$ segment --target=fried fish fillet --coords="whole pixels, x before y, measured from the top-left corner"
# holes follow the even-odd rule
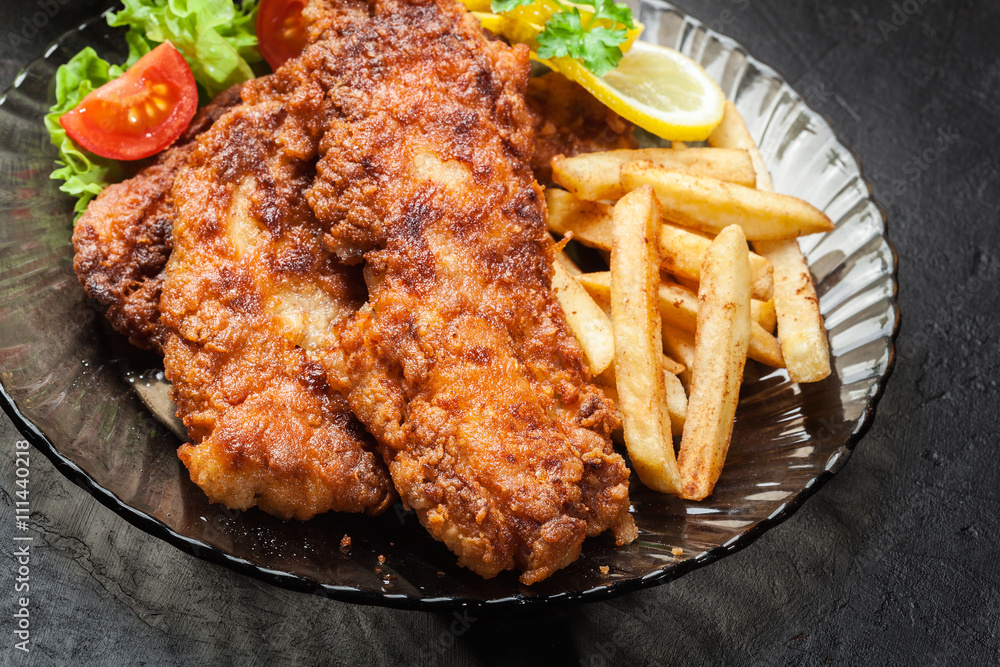
[[[289,352],[289,337],[301,344],[319,327],[359,306],[365,297],[362,278],[339,264],[302,258],[330,256],[317,243],[318,235],[297,230],[273,249],[287,278],[289,264],[299,269],[298,286],[285,279],[283,289],[299,290],[294,294],[271,294],[279,320],[273,315],[230,317],[229,334],[244,336],[247,346],[226,357],[175,343],[172,358],[177,359],[187,398],[180,403],[192,436],[202,447],[183,446],[178,453],[212,500],[243,509],[256,505],[278,516],[304,519],[330,509],[379,513],[395,499],[383,462],[371,453],[375,445],[341,397],[327,386],[322,369],[305,359],[302,350]],[[225,91],[198,113],[181,138],[133,178],[108,187],[88,208],[74,229],[75,269],[88,294],[103,307],[111,324],[139,347],[162,351],[169,338],[170,329],[161,322],[160,301],[166,265],[171,252],[175,213],[174,180],[193,162],[199,137],[228,110],[239,104],[242,84]],[[233,238],[238,242],[239,220],[234,217]],[[244,401],[232,392],[236,385],[244,391]],[[300,179],[296,186],[301,190],[308,181]],[[207,446],[202,440],[214,433]]]
[[[306,195],[318,219],[331,228],[325,243],[347,261],[364,261],[369,301],[347,324],[338,344],[319,351],[333,383],[346,394],[355,413],[376,437],[399,494],[433,536],[455,551],[461,564],[488,578],[515,567],[525,584],[535,583],[575,560],[585,537],[615,528],[620,542],[635,538],[628,510],[628,470],[609,440],[616,421],[613,407],[594,384],[551,290],[552,243],[546,232],[544,199],[530,169],[533,122],[523,100],[529,72],[527,49],[485,39],[475,19],[452,0],[374,0],[360,11],[316,0],[305,10],[316,43],[274,75],[275,91],[323,90],[326,131],[320,144],[316,181]]]
[[[525,570],[521,581],[536,582],[576,558],[583,538],[613,527],[622,542],[635,536],[627,508],[627,471],[607,440],[615,421],[610,406],[593,386],[549,290],[550,244],[544,234],[544,207],[526,169],[532,119],[523,107],[525,56],[487,42],[454,5],[345,2],[312,7],[313,41],[332,28],[306,61],[250,85],[251,108],[237,110],[202,141],[193,161],[194,146],[162,156],[144,178],[111,191],[89,215],[76,243],[82,281],[118,329],[142,347],[164,347],[175,399],[195,442],[178,453],[211,499],[242,509],[255,504],[278,516],[304,518],[329,509],[380,512],[395,498],[384,468],[371,454],[374,443],[328,383],[361,382],[349,395],[385,439],[380,449],[410,504],[433,535],[458,552],[461,563],[488,577],[513,567]],[[337,227],[326,243],[354,260],[365,254],[368,282],[379,291],[354,321],[347,318],[365,298],[358,276],[335,260],[320,243],[321,227],[302,204],[314,159],[325,152],[326,174],[356,176],[368,203],[345,213],[356,229]],[[337,141],[344,131],[359,140],[380,139],[342,159]],[[388,225],[359,244],[353,234],[383,213],[392,213]],[[161,320],[157,305],[171,238],[175,200],[179,203]],[[331,208],[329,180],[311,198],[318,208]],[[403,117],[379,104],[401,95]],[[414,28],[420,38],[412,49],[401,48]],[[411,66],[387,77],[389,62]],[[335,57],[355,59],[339,73]],[[379,198],[381,186],[406,186]],[[384,122],[393,135],[377,137]],[[377,154],[385,146],[404,155]],[[379,83],[378,98],[364,99]]]
[[[161,350],[163,341],[163,330],[159,323],[159,304],[164,268],[170,253],[170,239],[174,210],[171,192],[175,176],[190,160],[196,137],[206,130],[226,111],[239,103],[242,84],[238,84],[221,93],[198,113],[178,140],[157,156],[154,162],[126,181],[109,186],[90,204],[73,229],[74,269],[87,294],[105,310],[105,314],[115,330],[128,337],[131,343],[143,349]]]
[[[384,464],[375,451],[375,442],[353,415],[343,397],[328,385],[324,370],[308,353],[337,332],[366,299],[360,270],[346,267],[322,246],[322,231],[302,196],[314,175],[314,163],[300,151],[311,142],[295,115],[309,112],[290,98],[279,103],[246,104],[227,113],[200,138],[189,165],[178,173],[174,187],[173,249],[167,267],[160,306],[162,326],[167,330],[164,361],[176,405],[194,443],[182,446],[178,453],[193,478],[212,500],[236,509],[256,506],[278,517],[304,519],[329,510],[377,514],[391,505],[396,497]]]

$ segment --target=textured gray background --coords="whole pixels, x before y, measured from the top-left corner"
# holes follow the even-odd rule
[[[834,127],[857,156],[887,213],[899,256],[903,325],[896,369],[874,423],[847,467],[790,519],[745,550],[662,587],[610,601],[527,618],[474,620],[468,629],[450,616],[360,607],[273,588],[184,554],[129,525],[60,475],[40,454],[32,455],[31,478],[34,545],[31,575],[32,651],[29,657],[13,650],[13,457],[0,454],[0,664],[394,664],[417,663],[743,665],[806,664],[997,664],[1000,651],[1000,468],[998,458],[997,332],[1000,247],[997,127],[1000,123],[1000,6],[993,0],[803,0],[684,0],[680,6],[743,43],[752,54],[775,67]],[[22,0],[0,4],[0,89],[54,38],[104,6],[105,0],[68,0],[25,46],[14,43],[47,0]],[[919,157],[942,131],[960,137],[948,150],[925,162]],[[5,416],[0,416],[0,451],[10,452],[18,435]]]

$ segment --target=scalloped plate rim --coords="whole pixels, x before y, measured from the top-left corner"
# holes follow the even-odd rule
[[[454,596],[414,597],[403,594],[379,593],[355,587],[321,583],[301,575],[268,569],[178,532],[157,519],[130,506],[111,491],[98,483],[58,450],[52,441],[22,412],[4,386],[0,382],[0,406],[23,436],[49,459],[60,473],[132,525],[190,555],[282,588],[347,602],[401,609],[446,612],[458,609],[524,611],[559,605],[606,600],[668,582],[745,548],[796,512],[801,505],[846,465],[855,447],[871,428],[877,409],[896,364],[896,342],[901,324],[901,314],[898,301],[898,254],[889,236],[888,221],[883,208],[876,200],[856,154],[842,142],[826,116],[810,107],[796,92],[802,104],[825,123],[839,146],[851,156],[867,192],[867,198],[878,210],[884,231],[881,235],[892,256],[892,294],[889,301],[894,318],[892,331],[888,338],[888,359],[853,433],[827,460],[838,457],[834,464],[806,482],[802,489],[769,516],[740,532],[725,545],[714,547],[696,556],[654,570],[650,573],[582,591],[570,591],[544,596],[527,596],[520,594],[486,600]],[[747,62],[795,92],[778,70],[756,59],[736,40],[708,28],[704,23],[662,0],[643,0],[665,11],[675,12],[686,22],[703,29],[730,49],[743,55]],[[44,55],[30,62],[15,75],[13,84],[0,95],[0,104],[6,103],[6,97],[35,63],[49,58],[66,38],[105,17],[110,8],[64,33],[45,48]]]

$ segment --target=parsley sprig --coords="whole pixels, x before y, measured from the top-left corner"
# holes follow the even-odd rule
[[[537,56],[542,59],[557,57],[569,57],[580,60],[588,70],[597,76],[603,76],[614,69],[623,56],[620,46],[627,38],[627,30],[635,28],[631,11],[626,5],[608,0],[576,0],[578,4],[594,7],[593,15],[584,23],[584,18],[577,6],[568,6],[559,0],[552,0],[562,11],[555,13],[545,24],[544,29],[536,38],[538,45]],[[536,0],[492,0],[491,7],[494,13],[509,11],[517,7],[530,5]],[[601,20],[610,21],[610,27]]]

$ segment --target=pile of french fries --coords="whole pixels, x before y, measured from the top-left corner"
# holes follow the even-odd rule
[[[546,190],[550,231],[601,251],[610,264],[608,272],[584,273],[562,252],[554,266],[554,289],[596,379],[621,409],[623,427],[621,433],[639,479],[652,489],[697,501],[709,496],[720,476],[730,442],[746,359],[786,369],[793,382],[815,382],[830,375],[828,340],[811,276],[795,238],[834,229],[823,212],[797,198],[775,193],[759,151],[734,105],[728,102],[724,119],[708,140],[708,146],[613,151],[552,159],[553,178],[563,189]],[[680,434],[679,448],[675,454],[674,434]]]

